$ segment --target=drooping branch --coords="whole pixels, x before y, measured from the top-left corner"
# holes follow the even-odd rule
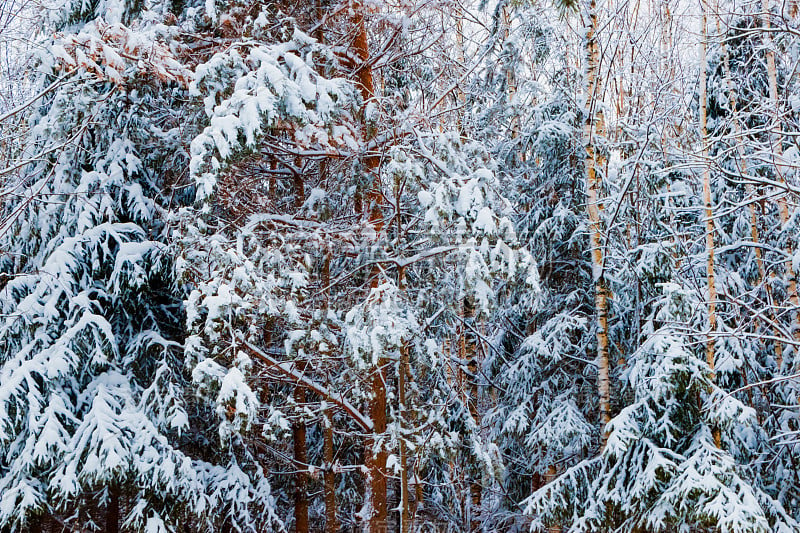
[[[303,374],[290,362],[282,362],[275,359],[249,342],[239,339],[240,346],[249,354],[290,379],[293,383],[317,394],[324,400],[336,406],[346,413],[364,432],[370,432],[374,429],[372,421],[366,417],[341,394],[330,390],[325,386],[312,380]]]

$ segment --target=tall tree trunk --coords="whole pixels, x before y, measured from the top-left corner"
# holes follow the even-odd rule
[[[708,6],[706,0],[701,0],[702,14],[701,18],[702,34],[701,44],[702,58],[700,77],[700,100],[699,104],[702,145],[703,173],[703,193],[704,213],[706,220],[706,251],[707,259],[706,264],[708,299],[708,314],[709,332],[706,347],[706,357],[708,366],[714,380],[715,364],[715,333],[717,329],[716,304],[717,296],[715,280],[715,233],[711,192],[711,164],[709,158],[709,148],[710,140],[707,125],[707,105],[708,101],[707,88],[707,67],[708,63],[707,42],[708,37],[707,26],[707,16]],[[721,445],[720,432],[718,428],[713,428],[714,440],[717,447]]]
[[[296,472],[295,476],[294,503],[295,533],[308,533],[309,529],[308,502],[308,459],[306,437],[306,423],[301,414],[292,424],[293,448],[295,466]],[[294,161],[293,179],[295,208],[300,209],[305,201],[304,181],[301,173],[302,161],[301,157],[296,157]],[[306,390],[298,383],[293,392],[294,400],[301,412],[306,402]],[[307,363],[299,363],[299,373],[304,373]]]
[[[764,30],[762,36],[766,54],[770,100],[769,108],[773,110],[773,128],[780,132],[781,116],[779,106],[776,65],[771,31],[770,0],[762,0],[762,10],[764,14]],[[795,310],[800,308],[800,300],[798,293],[796,276],[793,266],[793,252],[791,241],[787,241],[786,248],[786,259],[784,265],[788,285],[790,302]],[[782,148],[783,138],[780,133],[771,133],[771,147],[773,167],[776,169],[777,181],[783,184],[784,178],[780,171],[777,163],[783,160],[783,153]],[[784,193],[780,193],[777,199],[779,215],[781,223],[781,229],[785,230],[790,218],[789,207]],[[795,317],[793,327],[793,340],[800,340],[800,313],[795,312]],[[776,361],[779,371],[783,361],[782,347],[776,341]]]
[[[671,90],[674,94],[675,69],[675,64],[672,58],[672,53],[674,52],[673,37],[673,18],[672,11],[670,7],[670,0],[657,0],[659,4],[659,14],[661,30],[660,38],[661,56],[661,68],[669,83],[672,88]]]
[[[334,458],[333,417],[331,408],[325,408],[323,412],[322,422],[323,444],[323,457],[324,465],[323,484],[326,524],[325,533],[337,533],[339,529],[336,504],[336,479]],[[323,307],[326,313],[329,307],[330,266],[332,255],[330,246],[326,244],[325,253],[321,274],[321,284],[323,288]]]
[[[398,367],[398,409],[400,420],[401,434],[399,440],[400,470],[400,494],[399,517],[400,533],[410,533],[412,525],[412,514],[410,504],[408,448],[402,430],[408,428],[409,416],[409,411],[407,407],[407,382],[411,377],[408,348],[404,343],[400,350],[400,357]],[[402,214],[399,201],[397,202],[394,218],[397,232],[396,248],[401,249],[403,232],[402,221]],[[397,286],[400,291],[404,291],[406,286],[405,273],[405,267],[401,266],[397,272]],[[402,183],[396,179],[394,194],[396,198],[400,198],[402,193]]]
[[[386,530],[388,513],[386,468],[388,453],[382,448],[375,450],[378,440],[377,436],[385,433],[387,427],[386,408],[386,389],[384,368],[381,360],[377,369],[373,372],[372,383],[372,395],[370,409],[371,418],[373,423],[373,436],[368,439],[365,449],[367,466],[371,490],[370,498],[371,514],[369,521],[369,532]]]
[[[379,440],[374,437],[385,433],[387,426],[387,402],[385,369],[388,362],[382,357],[372,372],[371,383],[370,415],[374,426],[373,434],[365,444],[365,462],[367,467],[370,487],[369,502],[370,515],[368,519],[369,531],[381,531],[387,527],[387,490],[386,465],[388,454],[383,448],[375,449]],[[359,60],[356,76],[366,110],[376,95],[372,70],[369,61],[370,55],[364,16],[364,7],[361,0],[352,0],[353,24],[355,31],[355,38],[352,46]],[[369,189],[363,197],[365,201],[361,207],[365,212],[368,221],[373,227],[376,235],[380,236],[383,230],[383,219],[379,171],[380,157],[377,153],[367,153],[363,159],[364,167],[370,182]],[[364,140],[368,142],[375,136],[371,125],[365,123]],[[378,283],[377,272],[373,271],[371,286],[376,287]]]
[[[464,42],[464,36],[463,13],[460,5],[454,15],[456,24],[455,33],[455,50],[457,66],[455,78],[459,79],[466,70],[466,58]],[[455,90],[456,97],[459,108],[456,114],[457,126],[462,138],[466,138],[466,133],[464,119],[466,96],[460,85]]]
[[[483,489],[482,476],[479,471],[474,471],[471,476],[470,484],[471,508],[471,531],[479,531],[481,528],[481,512]],[[468,398],[470,414],[475,422],[478,431],[480,431],[481,425],[480,415],[478,409],[478,362],[477,357],[472,357],[468,362],[467,368],[469,381],[468,390]]]
[[[408,453],[404,435],[401,435],[399,442],[399,448],[401,472],[400,473],[401,477],[400,528],[400,533],[410,533],[411,529],[410,495],[409,486],[408,459]],[[408,351],[406,347],[402,347],[398,371],[398,387],[399,411],[402,425],[405,425],[406,418],[408,415],[408,411],[406,407],[406,382],[408,375],[407,369],[408,365]]]
[[[354,16],[353,22],[356,34],[353,43],[353,48],[359,60],[356,75],[364,106],[364,112],[376,95],[373,74],[369,61],[370,55],[364,16],[364,8],[361,0],[352,0]],[[365,154],[363,159],[364,169],[370,179],[369,189],[364,196],[365,201],[363,206],[368,220],[374,227],[377,235],[383,230],[383,215],[381,205],[381,188],[379,178],[380,156],[374,152]],[[369,124],[364,124],[364,139],[367,144],[374,138],[373,126]]]
[[[595,286],[595,308],[597,324],[597,348],[599,411],[599,418],[602,428],[601,448],[605,446],[608,436],[606,426],[610,420],[610,387],[609,364],[608,314],[608,291],[604,273],[603,231],[601,216],[603,207],[600,199],[601,179],[597,172],[598,159],[595,147],[595,135],[598,124],[602,130],[602,112],[598,110],[599,45],[597,41],[597,9],[596,0],[588,0],[584,5],[586,73],[585,88],[585,114],[584,131],[586,188],[593,275]]]
[[[518,91],[518,84],[516,74],[510,60],[506,60],[504,67],[506,83],[506,93],[508,105],[512,105]],[[508,41],[511,31],[511,10],[508,3],[504,3],[501,9],[503,42]],[[520,124],[520,120],[517,112],[515,109],[512,114],[511,127],[511,138],[515,139],[519,136]]]
[[[293,446],[295,466],[296,470],[295,479],[294,501],[295,533],[309,533],[308,498],[308,459],[306,439],[306,425],[302,417],[292,423]],[[305,388],[297,384],[294,391],[294,399],[296,404],[301,407],[305,404],[306,400]]]
[[[476,335],[470,330],[470,326],[474,327],[474,320],[476,313],[474,302],[470,298],[464,297],[462,305],[462,318],[459,353],[461,365],[466,364],[466,368],[462,370],[463,394],[470,414],[479,432],[481,422],[478,407],[478,370],[479,366],[478,355],[478,346]],[[470,531],[480,531],[480,513],[482,497],[482,482],[480,474],[473,465],[469,470],[470,512]]]
[[[714,368],[715,354],[715,345],[713,334],[716,329],[716,294],[714,260],[715,245],[714,236],[715,230],[714,225],[711,192],[711,164],[709,158],[709,147],[710,141],[707,126],[707,106],[708,102],[707,87],[707,69],[708,61],[707,42],[708,38],[707,25],[707,3],[703,0],[701,21],[702,31],[701,47],[702,53],[702,60],[700,76],[700,99],[699,106],[702,143],[703,175],[703,193],[704,213],[706,221],[706,252],[707,258],[706,265],[707,277],[709,326],[710,334],[706,349],[706,356],[709,367]]]

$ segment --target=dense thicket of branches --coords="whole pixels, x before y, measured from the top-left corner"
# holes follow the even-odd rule
[[[800,298],[798,294],[798,168],[800,22],[795,4],[584,0],[551,4],[500,0],[130,1],[4,1],[0,12],[0,531],[382,531],[791,532],[800,530]]]

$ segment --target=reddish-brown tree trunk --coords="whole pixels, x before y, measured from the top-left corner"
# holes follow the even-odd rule
[[[371,513],[367,520],[370,532],[379,532],[386,529],[388,512],[387,497],[386,465],[388,454],[383,448],[376,449],[377,437],[385,433],[387,424],[386,411],[387,406],[385,369],[387,361],[381,357],[372,372],[371,385],[370,415],[373,423],[373,435],[365,444],[365,462],[368,472],[370,491],[368,496]],[[364,16],[364,7],[361,0],[353,0],[352,5],[355,36],[352,46],[359,60],[357,67],[356,76],[363,100],[365,116],[367,107],[376,96],[373,75],[369,60],[370,55]],[[378,237],[383,230],[383,218],[379,175],[380,155],[368,152],[363,159],[364,171],[367,175],[369,187],[365,194],[361,194],[363,205],[355,207],[362,211]],[[364,122],[364,140],[367,145],[375,137],[371,124]],[[372,288],[378,285],[377,272],[373,272]]]
[[[360,62],[355,73],[363,101],[365,116],[367,107],[376,96],[373,74],[369,61],[369,48],[364,18],[364,8],[361,0],[353,0],[354,17],[353,22],[356,34],[353,43],[353,48]],[[368,220],[375,228],[376,233],[380,233],[383,228],[383,214],[381,208],[381,191],[379,177],[380,156],[375,152],[373,147],[373,152],[369,152],[363,157],[364,170],[369,180],[369,188],[364,195],[362,192],[358,195],[365,200],[360,207],[367,216]],[[367,145],[374,137],[374,131],[373,126],[365,121],[364,128],[364,140]]]
[[[369,473],[371,492],[370,496],[371,514],[369,521],[369,532],[381,532],[386,530],[388,513],[386,467],[388,454],[382,447],[375,450],[378,435],[385,433],[387,425],[386,412],[386,392],[385,377],[383,367],[380,367],[374,371],[372,381],[372,395],[370,410],[371,417],[374,425],[373,436],[367,440],[365,452],[366,456],[366,463]]]

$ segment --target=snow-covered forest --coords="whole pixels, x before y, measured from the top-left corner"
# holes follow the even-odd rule
[[[463,532],[800,533],[800,14],[798,0],[0,0],[0,532],[52,532]]]

